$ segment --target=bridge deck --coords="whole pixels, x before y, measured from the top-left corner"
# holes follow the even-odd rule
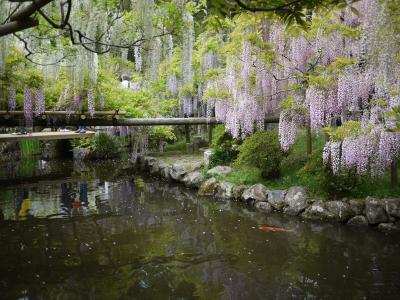
[[[37,132],[30,134],[23,135],[5,134],[0,134],[0,143],[3,142],[14,142],[28,140],[52,140],[69,139],[73,139],[94,136],[96,132],[90,131],[85,132],[87,133],[77,133],[70,131],[72,132]]]

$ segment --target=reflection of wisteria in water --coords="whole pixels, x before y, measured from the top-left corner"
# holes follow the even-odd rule
[[[10,87],[8,93],[8,110],[12,111],[15,110],[16,106],[16,91],[14,87]]]
[[[76,215],[84,215],[96,213],[101,214],[107,214],[111,213],[116,214],[127,214],[131,212],[135,195],[135,189],[134,182],[130,179],[122,179],[121,181],[117,182],[98,181],[90,183],[85,181],[73,182],[65,182],[60,184],[60,212],[53,214],[56,215],[58,214],[62,217],[68,217]]]
[[[67,183],[63,182],[65,183],[61,183],[60,187],[61,189],[60,203],[61,209],[60,216],[62,216],[69,217],[71,214],[71,210],[73,201],[75,197],[75,193],[74,191],[71,183]]]
[[[132,207],[132,203],[134,199],[135,189],[134,182],[133,184],[132,180],[126,179],[122,179],[114,189],[112,190],[111,197],[116,203],[114,204],[116,205],[115,209],[117,214],[125,214],[129,213]]]

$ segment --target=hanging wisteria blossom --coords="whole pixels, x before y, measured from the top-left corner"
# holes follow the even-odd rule
[[[172,95],[172,96],[176,97],[178,95],[179,91],[179,81],[175,74],[170,74],[167,79],[166,87],[167,91],[169,91]]]
[[[33,98],[32,91],[29,87],[25,87],[24,90],[24,112],[25,126],[28,128],[32,128],[33,126]]]
[[[61,108],[68,97],[71,89],[70,85],[67,85],[64,91],[61,92],[56,105],[56,108],[59,109]]]
[[[89,89],[87,93],[88,101],[88,109],[90,116],[90,117],[94,117],[95,113],[95,97],[93,89]]]
[[[34,114],[36,117],[41,115],[45,113],[45,100],[44,93],[42,89],[38,89],[40,90],[35,91],[34,95],[35,103]]]
[[[286,152],[289,150],[290,146],[294,144],[296,139],[297,124],[296,123],[293,119],[288,112],[283,111],[280,116],[279,125],[279,138],[282,149]]]
[[[80,108],[83,101],[83,98],[77,90],[74,90],[74,109],[76,109],[76,110]]]
[[[103,94],[100,90],[99,92],[99,105],[100,109],[104,109],[105,107],[105,99]]]
[[[10,111],[14,111],[16,108],[16,91],[14,87],[10,87],[8,91],[8,110]]]
[[[131,157],[131,161],[134,163],[136,163],[138,156],[138,143],[139,142],[135,141],[132,146]]]

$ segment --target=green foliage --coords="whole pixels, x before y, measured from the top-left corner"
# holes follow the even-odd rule
[[[229,99],[230,97],[230,95],[226,90],[218,88],[209,88],[204,92],[203,99]]]
[[[212,143],[212,147],[213,151],[211,156],[209,168],[214,167],[218,165],[228,165],[236,159],[237,155],[237,151],[234,146],[239,142],[237,139],[233,139],[229,133],[225,131],[224,125],[217,125],[213,130],[212,137],[213,135]]]
[[[45,82],[44,80],[43,73],[40,69],[33,65],[27,60],[25,58],[25,53],[20,49],[16,47],[12,47],[10,50],[6,59],[5,70],[0,73],[0,85],[9,86],[13,86],[16,91],[16,96],[17,108],[22,108],[24,87],[28,87],[34,90],[42,87]]]
[[[34,154],[40,153],[40,145],[39,141],[31,140],[26,140],[28,141],[23,141],[19,142],[20,152],[21,150],[21,155],[24,157],[32,156]]]
[[[184,96],[186,95],[190,95],[194,96],[196,93],[196,91],[193,80],[181,86],[180,91],[180,95]]]
[[[172,144],[167,144],[164,149],[164,152],[182,151],[184,151],[186,150],[186,142],[182,141],[183,142],[179,142]]]
[[[322,159],[322,147],[316,151],[312,157],[304,167],[300,171],[299,175],[308,178],[313,178],[320,184],[320,188],[322,193],[329,197],[340,198],[358,192],[362,183],[361,177],[357,175],[355,170],[343,170],[338,174],[333,174],[332,169],[328,166],[324,166]]]
[[[394,120],[396,120],[396,128],[392,129],[392,131],[400,131],[400,107],[396,107],[391,110],[391,111],[387,113],[389,117],[390,117]]]
[[[298,132],[296,142],[282,161],[281,166],[281,175],[279,178],[266,180],[262,175],[261,170],[255,167],[245,166],[235,166],[232,173],[217,177],[221,181],[227,181],[236,184],[246,184],[250,185],[258,183],[262,183],[269,189],[287,189],[293,186],[304,186],[312,197],[320,199],[328,199],[344,197],[348,197],[363,198],[367,196],[372,196],[380,198],[391,197],[399,197],[399,192],[393,192],[390,187],[390,171],[378,178],[364,177],[355,177],[353,172],[347,172],[337,175],[333,175],[331,171],[323,167],[322,160],[322,151],[325,143],[324,135],[312,135],[313,147],[313,154],[311,160],[307,159],[306,152],[306,132],[302,130]]]
[[[165,141],[173,142],[174,141],[177,139],[171,127],[165,126],[153,126],[155,127],[151,127],[149,134],[150,138],[155,139],[162,139]]]
[[[349,59],[345,57],[338,57],[327,66],[319,65],[316,67],[312,74],[308,74],[307,81],[309,85],[316,85],[322,89],[327,89],[332,88],[332,85],[336,83],[339,74],[345,71],[346,67],[347,67],[358,62],[358,59]]]
[[[165,126],[155,126],[150,128],[149,133],[149,148],[158,150],[160,145],[160,142],[173,142],[177,139],[176,136],[171,127]]]
[[[118,156],[120,152],[121,145],[117,138],[104,133],[100,133],[94,137],[87,138],[74,140],[74,146],[80,148],[89,149],[92,153],[93,158],[101,159],[105,159],[114,158]]]
[[[251,167],[245,166],[246,167],[235,168],[234,171],[226,175],[222,176],[216,176],[217,179],[221,181],[227,181],[235,184],[236,185],[242,185],[240,184],[248,185],[252,185],[257,183],[261,183],[266,184],[265,179],[262,175],[262,174],[261,170],[255,167]]]
[[[220,68],[211,68],[209,69],[208,69],[205,75],[205,79],[207,80],[211,80],[216,79],[219,77],[224,74],[224,70]]]
[[[289,110],[293,107],[294,103],[294,97],[295,96],[291,95],[289,96],[285,99],[280,102],[280,107],[284,110]]]
[[[283,158],[283,154],[281,150],[278,138],[278,133],[275,131],[260,131],[255,133],[251,136],[244,140],[243,144],[238,147],[237,149],[239,153],[235,163],[238,166],[248,166],[260,168],[263,177],[269,179],[278,177],[280,173],[281,162]]]
[[[332,140],[342,140],[347,137],[356,137],[361,134],[362,130],[360,121],[347,121],[340,126],[335,128],[331,127],[326,127],[325,132],[329,135]],[[368,130],[370,128],[368,128],[364,130]]]

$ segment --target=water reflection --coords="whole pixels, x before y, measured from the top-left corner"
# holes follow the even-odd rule
[[[66,178],[61,183],[32,185],[12,188],[1,192],[0,205],[5,218],[0,223],[0,294],[2,299],[171,299],[270,299],[305,298],[309,299],[330,298],[360,299],[365,298],[396,298],[400,291],[399,237],[395,235],[384,235],[373,230],[362,231],[332,224],[305,223],[297,219],[273,214],[266,216],[245,206],[199,198],[193,192],[174,185],[147,178],[126,176],[111,180],[91,179],[79,178]],[[283,227],[291,231],[282,233],[265,232],[257,228],[261,225]]]

